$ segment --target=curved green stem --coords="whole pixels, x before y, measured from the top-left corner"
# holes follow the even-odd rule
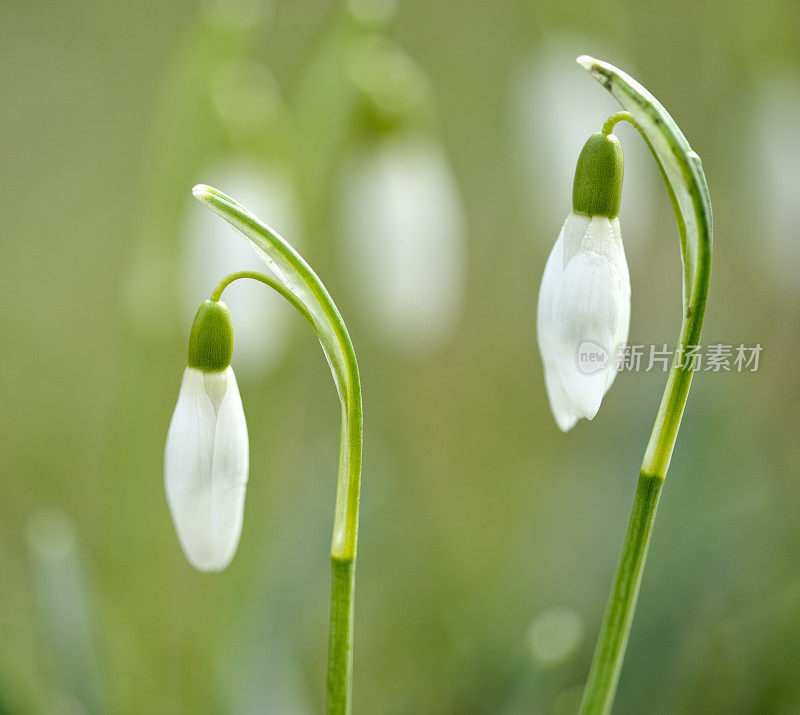
[[[239,271],[230,274],[220,281],[211,293],[210,300],[217,302],[220,300],[225,289],[232,283],[237,280],[244,279],[250,279],[258,281],[273,289],[283,297],[315,328],[313,317],[304,304],[292,293],[285,288],[283,284],[271,277],[254,271]]]
[[[326,712],[338,715],[349,713],[351,709],[353,625],[356,551],[357,547],[363,430],[361,387],[357,362],[351,339],[340,314],[323,283],[300,255],[279,235],[233,199],[217,189],[199,184],[192,190],[195,198],[226,220],[244,236],[272,271],[277,281],[257,273],[243,272],[229,276],[218,285],[215,294],[238,277],[254,278],[274,288],[295,306],[313,326],[330,366],[342,409],[341,443],[331,553],[331,589]]]
[[[623,112],[618,112],[612,115],[607,119],[602,128],[602,133],[609,136],[613,131],[616,124],[622,121],[628,121],[638,128],[634,119],[630,112],[622,111]]]
[[[678,342],[665,389],[645,453],[620,558],[581,705],[581,713],[608,713],[612,707],[634,613],[660,494],[668,469],[693,376],[693,366],[683,363],[686,347],[699,345],[710,279],[713,221],[708,187],[700,160],[666,110],[644,87],[613,65],[583,55],[577,61],[614,95],[627,111],[612,115],[604,125],[603,133],[610,133],[617,121],[630,120],[643,136],[659,166],[672,202],[679,230],[683,267],[683,312]]]

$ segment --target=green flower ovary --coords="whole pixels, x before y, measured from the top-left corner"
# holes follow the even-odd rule
[[[614,134],[607,135],[599,132],[591,135],[583,147],[576,166],[573,188],[573,210],[577,213],[594,216],[618,217],[622,188],[624,164],[621,144]]]
[[[229,311],[226,305],[220,301],[207,300],[199,307],[193,322],[190,335],[188,353],[188,366],[206,372],[222,372],[229,366],[233,350],[233,322]]]

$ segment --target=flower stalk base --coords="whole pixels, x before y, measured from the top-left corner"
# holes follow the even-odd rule
[[[641,474],[639,480],[617,570],[596,648],[580,712],[586,715],[610,711],[617,685],[636,604],[663,481],[660,477]]]
[[[329,656],[327,678],[327,712],[332,715],[348,715],[351,710],[350,706],[352,683],[352,654],[355,578],[355,561],[350,559],[331,558],[331,584],[329,626]]]

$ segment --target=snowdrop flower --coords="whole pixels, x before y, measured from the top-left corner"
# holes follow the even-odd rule
[[[189,341],[188,362],[166,440],[164,467],[166,497],[180,543],[189,562],[200,571],[220,571],[228,565],[234,556],[240,538],[249,465],[249,445],[246,423],[236,379],[230,365],[233,343],[232,317],[224,303],[209,300],[202,304],[195,317]]]
[[[233,333],[227,308],[213,307],[227,287],[243,278],[260,282],[285,298],[314,329],[330,368],[342,409],[341,437],[331,553],[330,626],[326,711],[330,713],[350,713],[356,548],[358,535],[363,420],[360,379],[354,348],[340,312],[315,272],[288,242],[233,198],[210,186],[199,184],[192,191],[197,200],[239,231],[268,267],[271,274],[240,270],[224,277],[215,287],[207,304],[209,318],[202,330],[194,331],[189,352],[189,367],[201,370],[203,383],[189,391],[189,420],[179,415],[180,401],[173,423],[191,422],[186,435],[176,434],[175,440],[184,440],[177,457],[196,461],[201,468],[189,472],[179,460],[175,469],[178,485],[174,511],[180,536],[190,560],[197,559],[210,568],[221,568],[230,561],[240,534],[247,468],[247,434],[233,375],[229,369]],[[171,502],[171,438],[167,448],[167,487]],[[217,385],[214,375],[210,386],[208,372],[226,372],[225,384]],[[208,430],[190,429],[195,423],[214,422]]]
[[[623,173],[623,157],[620,143],[613,134],[596,133],[587,141],[578,160],[573,187],[573,210],[567,218],[547,261],[539,294],[537,327],[539,346],[543,361],[547,394],[557,423],[562,432],[571,429],[579,418],[593,419],[603,398],[617,374],[616,353],[627,340],[630,315],[630,280],[622,242],[618,217]]]

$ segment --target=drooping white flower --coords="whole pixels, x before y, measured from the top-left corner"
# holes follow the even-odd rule
[[[218,571],[224,569],[232,559],[240,540],[249,463],[249,447],[247,429],[239,391],[231,366],[221,372],[205,372],[188,366],[185,370],[176,407],[169,428],[165,451],[165,485],[168,503],[181,545],[188,560],[200,571]]]
[[[225,304],[207,301],[199,310],[193,326],[189,349],[189,365],[185,370],[177,402],[168,431],[165,449],[164,473],[167,501],[182,549],[192,565],[203,572],[223,570],[233,558],[241,535],[245,495],[249,466],[249,443],[246,423],[238,387],[233,371],[229,364],[232,347],[232,328]]]
[[[562,431],[570,430],[580,418],[593,419],[605,394],[616,377],[618,351],[627,341],[630,318],[630,279],[617,216],[622,178],[622,155],[615,138],[598,134],[590,138],[579,159],[573,195],[574,210],[567,218],[547,261],[539,294],[537,325],[538,341],[544,367],[546,389],[556,422]]]

